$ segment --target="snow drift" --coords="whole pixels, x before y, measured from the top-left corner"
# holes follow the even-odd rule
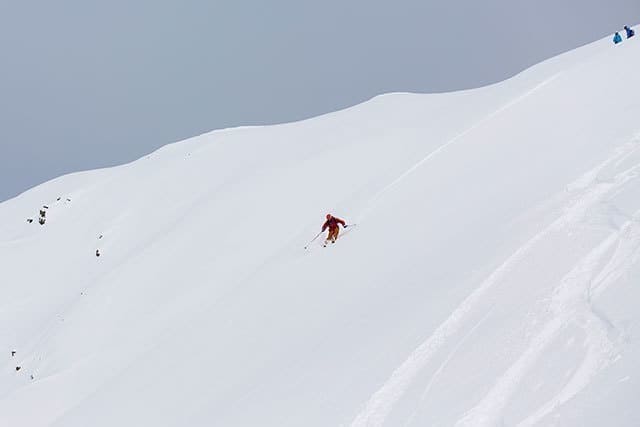
[[[68,175],[35,188],[0,205],[0,426],[183,426],[576,425],[640,425],[639,313],[640,239],[640,74],[640,40],[632,39],[614,47],[608,38],[544,62],[498,85],[447,94],[388,94],[343,111],[292,124],[217,131],[168,146],[125,166]],[[327,211],[358,225],[345,229],[336,245],[303,247],[317,233]],[[38,224],[39,209],[47,211],[45,225]]]

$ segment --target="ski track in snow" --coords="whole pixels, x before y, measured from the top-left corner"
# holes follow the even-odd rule
[[[428,154],[423,158],[404,172],[394,180],[380,190],[374,195],[358,217],[356,222],[361,222],[375,206],[378,200],[391,189],[430,160],[465,136],[484,124],[488,122],[506,110],[517,104],[557,78],[561,74],[557,74],[548,78],[514,99],[508,102],[452,138]]]
[[[421,403],[425,400],[439,374],[441,373],[458,351],[484,322],[488,319],[493,312],[495,305],[485,314],[481,320],[474,325],[456,345],[434,373],[430,379],[420,397],[419,403],[405,424],[406,425],[411,425],[417,414]]]
[[[531,341],[526,349],[518,359],[502,376],[478,405],[470,411],[455,425],[466,426],[496,425],[499,421],[503,410],[515,392],[522,379],[561,331],[571,323],[578,323],[586,331],[589,350],[595,357],[587,357],[581,367],[589,363],[589,369],[578,369],[569,384],[558,397],[551,400],[533,419],[538,419],[556,406],[574,395],[585,385],[601,363],[605,363],[606,354],[611,352],[606,325],[601,325],[601,320],[591,311],[589,303],[584,297],[599,264],[619,238],[619,232],[614,232],[580,261],[562,280],[560,286],[556,288],[551,302],[552,318]],[[602,358],[597,354],[602,353]]]
[[[570,225],[579,224],[589,208],[600,202],[605,196],[621,187],[639,174],[640,165],[635,165],[619,173],[609,180],[599,181],[600,174],[608,168],[617,166],[637,149],[640,138],[636,137],[633,141],[618,148],[611,156],[568,186],[568,191],[578,193],[562,215],[522,245],[482,282],[420,346],[393,372],[388,380],[373,394],[352,423],[352,427],[365,426],[381,426],[398,401],[421,371],[452,335],[457,333],[465,323],[467,315],[477,307],[486,293],[503,279],[510,270],[534,247],[546,237]],[[593,268],[610,247],[626,233],[618,231],[590,253],[564,278],[559,288],[560,292],[552,299],[558,312],[556,316],[546,324],[517,362],[507,371],[480,403],[459,420],[458,425],[473,425],[494,424],[523,374],[535,361],[544,348],[575,315],[575,311],[564,315],[561,309],[570,303],[574,303],[575,291],[590,291],[584,288],[596,274]],[[548,405],[548,411],[577,393],[588,381],[601,364],[599,359],[587,357],[583,365],[588,372],[577,371],[572,381]],[[589,333],[589,352],[602,354],[610,352],[610,344],[600,320],[593,314],[583,326]],[[609,270],[614,270],[615,266],[627,261],[628,250],[613,258]],[[436,150],[392,183],[389,188],[439,151]],[[604,273],[608,270],[606,266],[602,273],[607,277],[618,277],[613,273]],[[548,412],[542,407],[539,417]],[[600,288],[613,280],[604,280]],[[586,369],[586,363],[597,365]],[[520,98],[507,105],[514,105]],[[633,248],[639,244],[635,240]],[[546,84],[549,79],[538,86]]]
[[[640,211],[616,232],[611,235],[606,239],[584,259],[583,264],[593,261],[592,265],[585,265],[585,276],[581,278],[583,282],[572,284],[577,287],[575,295],[568,295],[574,299],[557,300],[556,303],[576,304],[575,311],[579,321],[587,334],[587,355],[570,380],[557,395],[552,398],[533,414],[517,425],[532,426],[539,422],[548,414],[582,390],[599,370],[611,362],[616,355],[614,346],[609,337],[610,323],[596,312],[591,305],[591,301],[598,296],[613,283],[638,260],[640,249],[640,226],[638,222]],[[594,279],[595,268],[610,249],[617,244],[616,251],[602,270]],[[573,277],[567,277],[567,282],[563,282],[559,291],[571,291],[568,287],[572,285],[569,281]],[[556,307],[556,313],[560,314],[558,309],[563,307]],[[594,259],[587,259],[590,255]]]

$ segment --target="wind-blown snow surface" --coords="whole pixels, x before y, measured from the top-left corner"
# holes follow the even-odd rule
[[[129,165],[60,177],[0,205],[0,426],[278,426],[479,425],[640,425],[640,343],[640,97],[640,38],[614,46],[606,39],[550,60],[502,83],[476,90],[436,95],[390,94],[333,114],[286,125],[218,131],[168,146]],[[327,211],[358,225],[347,229],[335,246],[302,248],[317,233]],[[38,209],[48,205],[46,225],[37,224]]]

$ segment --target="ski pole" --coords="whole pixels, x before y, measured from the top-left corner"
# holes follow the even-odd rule
[[[322,231],[320,231],[310,242],[305,245],[304,249],[307,249],[309,245],[319,237],[322,233]]]

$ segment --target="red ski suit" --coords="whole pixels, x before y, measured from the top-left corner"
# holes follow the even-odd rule
[[[330,218],[326,220],[322,227],[323,233],[329,227],[329,232],[326,241],[330,241],[334,242],[337,240],[339,231],[339,224],[342,224],[343,227],[347,227],[345,221],[336,217],[331,216]]]

